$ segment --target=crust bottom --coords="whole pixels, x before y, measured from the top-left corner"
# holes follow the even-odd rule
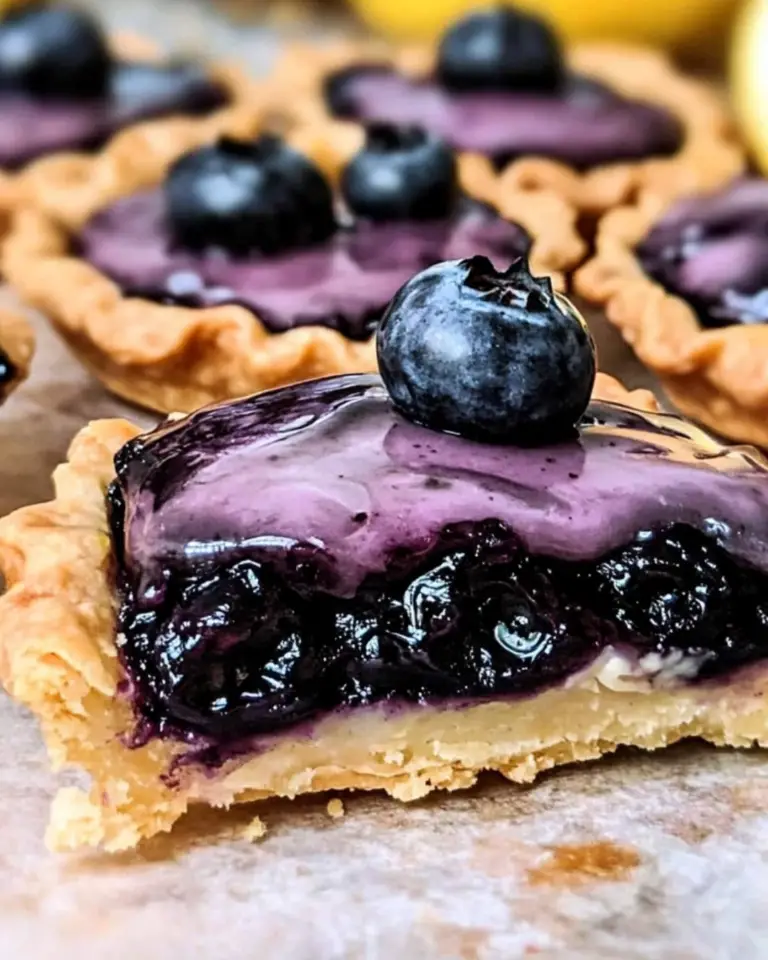
[[[452,791],[471,787],[483,771],[496,771],[514,783],[530,783],[543,771],[563,764],[600,758],[625,744],[655,750],[687,737],[700,737],[718,745],[742,747],[768,743],[768,708],[765,703],[765,675],[760,682],[651,692],[611,690],[597,681],[579,688],[554,690],[515,702],[492,702],[462,709],[404,708],[400,711],[360,710],[321,721],[309,735],[287,735],[243,764],[216,776],[190,768],[178,790],[168,791],[154,775],[143,781],[137,772],[142,759],[137,755],[109,771],[100,766],[89,794],[72,788],[61,790],[54,801],[47,841],[54,850],[88,845],[114,850],[132,847],[142,839],[171,828],[188,807],[198,802],[221,807],[273,797],[294,798],[303,794],[335,790],[379,790],[402,802],[417,800],[436,790]],[[130,778],[125,775],[127,767],[136,768]]]

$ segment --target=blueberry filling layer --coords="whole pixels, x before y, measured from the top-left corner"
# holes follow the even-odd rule
[[[108,495],[120,601],[119,644],[137,714],[155,735],[181,736],[224,747],[250,735],[275,732],[334,710],[382,701],[432,703],[534,693],[590,665],[608,647],[619,649],[650,677],[670,663],[678,679],[694,682],[764,658],[768,545],[768,463],[750,450],[721,447],[677,417],[644,415],[610,403],[590,406],[577,439],[532,449],[480,444],[415,426],[396,415],[377,378],[356,376],[317,381],[207,409],[129,443],[116,457],[117,478]]]
[[[637,254],[646,272],[669,292],[681,297],[693,308],[703,326],[713,328],[737,324],[763,324],[768,322],[768,181],[757,179],[742,179],[716,194],[680,201],[653,228],[638,248]]]
[[[682,124],[663,108],[622,97],[598,82],[580,76],[566,76],[557,90],[449,90],[436,79],[416,80],[385,66],[362,65],[329,75],[325,85],[326,103],[336,116],[365,123],[384,122],[418,126],[447,141],[454,149],[485,154],[501,164],[523,156],[543,156],[583,169],[610,163],[671,155],[680,149],[683,139]]]
[[[208,76],[202,67],[194,64],[158,64],[122,62],[111,66],[105,95],[94,98],[49,98],[22,91],[0,91],[0,167],[14,169],[48,153],[63,149],[94,149],[103,145],[112,135],[132,123],[170,114],[204,115],[227,104],[228,94],[220,85]]]
[[[403,220],[381,221],[347,218],[325,242],[267,257],[256,252],[240,258],[215,250],[195,253],[172,244],[162,191],[156,190],[130,196],[102,210],[84,227],[77,241],[78,253],[120,285],[125,293],[169,304],[203,308],[232,302],[250,308],[271,332],[279,332],[303,325],[321,325],[336,329],[351,339],[364,340],[370,336],[393,294],[417,271],[445,259],[458,259],[480,253],[504,263],[526,254],[531,242],[521,227],[503,219],[486,206],[467,200],[457,203],[450,215],[431,220]]]

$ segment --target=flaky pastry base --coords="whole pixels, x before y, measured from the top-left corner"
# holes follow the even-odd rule
[[[534,156],[520,158],[507,165],[498,176],[500,192],[536,189],[553,190],[585,215],[598,215],[647,191],[670,197],[717,187],[742,172],[746,164],[745,152],[739,143],[722,95],[709,84],[681,74],[663,53],[644,47],[596,43],[576,45],[569,52],[570,67],[576,72],[594,78],[626,96],[660,106],[676,116],[683,125],[685,137],[682,148],[672,157],[604,165],[582,172],[561,162]],[[272,112],[288,124],[292,120],[326,130],[325,135],[343,155],[361,138],[360,125],[331,117],[322,95],[322,83],[327,74],[361,63],[389,63],[406,73],[423,77],[433,72],[436,50],[432,46],[393,48],[380,42],[350,42],[324,46],[297,44],[290,48],[270,78]]]
[[[7,310],[0,310],[0,347],[8,357],[15,369],[15,375],[10,381],[0,386],[0,404],[28,376],[31,362],[34,353],[35,343],[34,333],[28,321],[18,313]]]
[[[95,158],[56,158],[39,163],[26,180],[35,185],[31,204],[15,211],[2,254],[2,270],[24,298],[51,319],[74,353],[113,393],[148,408],[164,412],[190,411],[206,404],[324,375],[376,370],[374,339],[358,343],[325,326],[306,326],[273,335],[249,309],[235,305],[199,309],[158,304],[144,299],[126,297],[113,281],[71,252],[71,239],[96,211],[120,197],[161,182],[167,168],[184,151],[211,138],[213,132],[175,120],[128,131]],[[499,212],[522,225],[532,239],[530,264],[534,273],[551,275],[557,289],[564,289],[564,274],[583,260],[585,247],[576,230],[576,210],[551,191],[527,189],[499,191],[491,168],[485,159],[467,154],[459,163],[463,187],[470,195],[498,206]],[[314,159],[334,181],[345,159],[332,149],[317,127],[296,128],[287,139]],[[230,128],[232,135],[247,135],[251,116]]]
[[[114,473],[113,454],[140,430],[122,419],[92,422],[73,440],[68,461],[55,472],[55,500],[23,508],[0,521],[0,566],[10,588],[0,600],[0,679],[10,694],[29,707],[39,720],[53,767],[76,766],[91,776],[91,789],[62,788],[54,799],[47,841],[54,850],[96,845],[111,851],[125,849],[171,827],[191,805],[202,803],[216,806],[330,790],[381,790],[402,801],[417,799],[436,789],[455,790],[471,786],[483,770],[495,770],[514,782],[528,782],[554,765],[599,757],[626,743],[654,749],[687,736],[701,736],[717,744],[745,746],[768,740],[762,673],[697,687],[655,688],[622,676],[610,658],[567,684],[530,697],[479,703],[462,709],[405,707],[394,713],[375,707],[330,716],[314,724],[312,737],[288,733],[260,743],[254,754],[211,771],[188,764],[176,768],[175,783],[164,777],[186,746],[156,739],[139,748],[128,748],[124,737],[135,725],[131,707],[118,690],[123,678],[115,641],[117,599],[111,580],[112,554],[104,497]],[[595,395],[655,410],[655,400],[645,391],[629,394],[609,378],[599,375]]]
[[[584,298],[604,308],[607,319],[617,327],[642,362],[657,374],[671,402],[690,418],[731,439],[768,448],[768,325],[737,325],[711,330],[703,328],[693,310],[684,300],[668,292],[646,274],[634,251],[638,244],[668,208],[670,200],[648,195],[635,205],[619,208],[607,214],[599,225],[595,255],[575,276],[575,288]]]

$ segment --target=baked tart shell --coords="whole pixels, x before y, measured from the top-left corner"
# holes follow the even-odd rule
[[[374,339],[358,343],[329,328],[309,325],[273,335],[249,309],[232,304],[207,309],[170,306],[126,296],[110,278],[71,252],[71,240],[95,212],[119,198],[160,183],[167,169],[179,155],[224,133],[236,136],[254,136],[260,123],[254,113],[236,113],[230,125],[206,128],[178,119],[126,131],[96,157],[60,157],[40,162],[26,175],[30,204],[16,211],[2,253],[2,267],[9,280],[29,303],[49,317],[76,355],[112,392],[144,407],[163,412],[190,411],[206,404],[325,375],[374,371],[376,367]],[[565,287],[565,274],[581,262],[586,249],[576,230],[577,211],[553,191],[538,189],[507,189],[501,193],[489,162],[468,154],[461,159],[460,177],[467,194],[496,206],[501,214],[519,223],[531,237],[530,265],[534,273],[551,275],[558,290]],[[291,133],[289,140],[315,160],[335,180],[348,155],[335,151],[317,128],[304,128]]]
[[[634,251],[639,243],[670,206],[671,199],[648,195],[635,205],[619,208],[607,214],[600,223],[594,257],[576,273],[574,282],[577,292],[589,301],[602,307],[609,322],[616,326],[643,364],[656,374],[670,400],[684,415],[733,440],[768,447],[768,325],[736,325],[712,330],[703,328],[691,307],[681,298],[668,292],[646,274]]]
[[[593,78],[625,96],[665,108],[683,124],[683,147],[671,157],[602,165],[583,172],[560,162],[533,155],[512,161],[498,175],[500,192],[537,189],[553,190],[586,216],[596,216],[647,191],[673,197],[721,186],[746,169],[746,155],[738,140],[723,95],[707,82],[681,74],[663,53],[646,47],[590,42],[574,46],[569,53],[569,65],[574,72]],[[433,73],[436,49],[422,46],[394,48],[375,42],[347,42],[325,47],[297,44],[288,50],[269,82],[272,112],[278,117],[324,128],[326,137],[342,152],[362,135],[358,124],[333,118],[327,110],[322,91],[324,78],[330,73],[362,63],[389,63],[406,74],[421,77]]]

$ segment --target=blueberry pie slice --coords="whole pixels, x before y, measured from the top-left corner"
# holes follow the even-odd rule
[[[50,316],[77,355],[118,395],[164,412],[192,410],[204,404],[318,376],[376,370],[373,330],[391,297],[412,274],[436,262],[481,254],[507,262],[529,253],[533,267],[563,285],[562,273],[580,263],[585,249],[575,229],[575,211],[554,194],[543,191],[507,191],[499,196],[470,158],[459,163],[443,142],[416,129],[373,125],[362,148],[339,169],[314,131],[297,132],[291,145],[271,134],[247,141],[225,138],[190,151],[170,165],[156,156],[141,190],[129,176],[124,187],[99,177],[80,196],[64,195],[56,211],[49,193],[48,210],[20,210],[5,247],[3,266],[10,280],[29,301]]]
[[[679,74],[663,56],[648,49],[587,44],[564,52],[554,31],[537,17],[505,4],[469,14],[446,31],[436,50],[406,48],[393,51],[379,45],[352,43],[330,48],[301,46],[290,52],[272,77],[277,110],[329,128],[343,151],[357,123],[384,122],[417,125],[447,140],[456,150],[487,156],[501,172],[504,187],[537,186],[555,189],[585,212],[601,212],[645,189],[669,194],[714,187],[741,173],[745,158],[733,135],[724,105],[705,83]]]
[[[664,387],[677,408],[727,437],[768,447],[768,181],[746,176],[715,192],[671,202],[649,197],[632,207],[617,209],[602,219],[595,258],[576,275],[578,290],[587,298],[605,306],[607,318],[617,326],[643,362],[660,376]]]
[[[48,841],[56,849],[89,844],[120,850],[169,827],[194,803],[219,805],[333,789],[383,790],[401,801],[467,787],[486,769],[523,783],[557,764],[597,758],[627,743],[652,750],[690,735],[737,747],[766,742],[766,582],[768,563],[768,461],[750,448],[725,448],[675,415],[659,415],[646,395],[634,397],[598,375],[587,327],[567,301],[517,263],[502,273],[477,257],[434,265],[408,282],[393,300],[376,335],[382,378],[360,374],[315,380],[204,409],[143,435],[126,421],[96,421],[80,433],[56,476],[56,499],[0,520],[0,562],[11,588],[0,601],[0,669],[6,688],[38,714],[54,764],[80,766],[93,778],[90,792],[64,788],[55,799]]]

